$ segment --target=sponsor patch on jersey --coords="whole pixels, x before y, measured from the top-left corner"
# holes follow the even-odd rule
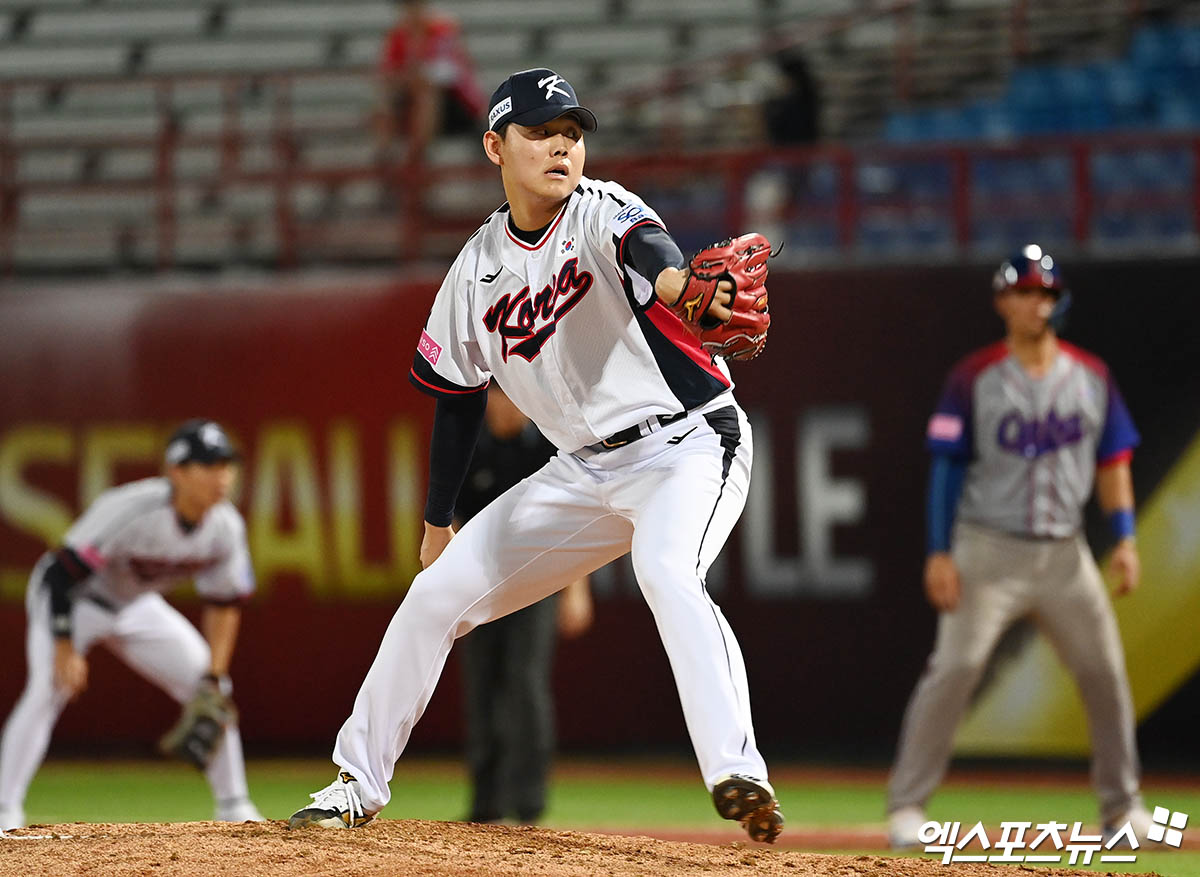
[[[928,424],[927,435],[929,439],[947,441],[956,441],[962,436],[963,428],[963,422],[962,418],[954,415],[939,413],[932,416]]]
[[[423,328],[418,346],[419,353],[432,365],[436,365],[442,351],[442,347],[436,343]]]
[[[662,224],[655,213],[645,205],[636,203],[630,203],[622,208],[609,222],[609,229],[618,236],[622,236],[633,226],[644,221],[649,220]]]

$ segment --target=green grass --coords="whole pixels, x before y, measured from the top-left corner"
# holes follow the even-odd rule
[[[26,802],[27,817],[34,822],[164,822],[206,820],[213,815],[207,784],[195,770],[172,762],[51,760],[38,773]],[[544,824],[555,828],[636,830],[640,826],[701,830],[728,827],[714,812],[694,767],[683,762],[635,761],[613,764],[564,762],[555,776]],[[997,825],[1004,820],[1096,822],[1095,802],[1084,780],[1036,787],[994,781],[982,786],[953,782],[942,787],[929,806],[930,819]],[[883,825],[884,791],[881,777],[843,781],[806,779],[780,770],[776,786],[791,826]],[[406,758],[398,766],[386,817],[449,820],[464,816],[469,801],[463,768],[453,761]],[[324,759],[250,761],[247,773],[255,802],[268,818],[283,819],[307,801],[307,795],[333,780],[334,766]],[[1200,851],[1139,852],[1136,865],[1093,864],[1091,871],[1120,873],[1155,871],[1167,877],[1200,877]],[[1147,802],[1192,814],[1187,833],[1200,832],[1200,790],[1148,786],[1144,791]]]

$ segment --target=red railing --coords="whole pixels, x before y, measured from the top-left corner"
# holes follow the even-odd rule
[[[837,182],[824,197],[790,196],[769,220],[817,223],[836,229],[837,248],[851,255],[859,244],[863,220],[871,216],[911,217],[919,212],[942,218],[952,229],[953,244],[965,253],[972,244],[974,223],[983,216],[1054,214],[1068,221],[1073,242],[1086,245],[1092,239],[1095,220],[1104,211],[1116,209],[1138,213],[1182,208],[1190,214],[1193,234],[1200,229],[1200,133],[1196,134],[1155,134],[1038,140],[1003,145],[955,144],[930,146],[836,145],[782,151],[761,145],[733,151],[714,151],[606,158],[594,154],[586,168],[590,176],[618,179],[637,192],[649,185],[665,200],[701,183],[708,192],[723,192],[720,217],[700,217],[716,231],[742,228],[747,221],[763,221],[762,212],[748,213],[747,186],[761,174],[832,172]],[[11,275],[14,237],[22,228],[21,203],[31,195],[51,193],[138,192],[153,195],[156,206],[152,223],[157,269],[171,269],[177,261],[178,183],[173,169],[181,148],[202,145],[221,150],[220,176],[188,185],[223,187],[251,185],[269,187],[274,191],[274,212],[260,221],[271,223],[278,243],[274,261],[283,269],[304,263],[309,246],[329,236],[346,215],[303,220],[292,203],[296,188],[314,183],[330,189],[370,179],[403,194],[394,213],[394,254],[398,261],[436,252],[426,242],[439,237],[459,240],[477,226],[485,212],[435,213],[425,206],[439,186],[467,181],[490,187],[499,199],[495,168],[482,159],[465,165],[309,168],[300,163],[300,144],[307,131],[288,127],[288,100],[278,97],[275,128],[253,136],[232,126],[213,135],[190,135],[164,124],[156,137],[108,138],[105,146],[154,149],[154,173],[140,180],[16,184],[15,166],[22,149],[77,148],[86,141],[42,139],[17,145],[0,137],[0,270]],[[1185,150],[1192,155],[1191,183],[1124,195],[1096,190],[1094,155],[1121,152]],[[1067,190],[990,192],[985,199],[976,189],[975,163],[1048,159],[1070,162]],[[948,184],[915,194],[898,185],[893,191],[865,191],[859,180],[864,169],[883,168],[900,176],[917,164],[945,177]],[[238,154],[256,140],[265,138],[275,152],[274,168],[243,169]],[[83,227],[47,230],[46,234],[111,234],[115,231]],[[696,223],[696,216],[672,216],[664,209],[673,225]],[[0,99],[0,119],[11,112]]]

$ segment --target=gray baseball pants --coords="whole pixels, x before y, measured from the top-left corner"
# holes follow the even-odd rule
[[[960,604],[954,611],[940,613],[933,652],[906,709],[888,791],[888,812],[910,805],[923,806],[944,777],[951,755],[954,734],[1001,635],[1014,621],[1030,615],[1078,683],[1088,720],[1092,749],[1091,779],[1099,800],[1101,817],[1109,823],[1139,803],[1140,766],[1136,749],[1134,711],[1117,624],[1097,566],[1083,537],[1041,540],[1016,537],[997,530],[960,522],[954,530],[953,556],[963,584]]]

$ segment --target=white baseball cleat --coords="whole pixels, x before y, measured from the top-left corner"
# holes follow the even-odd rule
[[[896,809],[889,814],[889,820],[888,841],[891,848],[897,850],[916,849],[924,846],[920,838],[920,829],[927,821],[924,809],[916,805],[910,805]]]
[[[214,821],[235,823],[252,822],[262,822],[267,821],[248,798],[242,798],[231,801],[219,803],[214,816]]]
[[[1117,819],[1104,824],[1102,832],[1102,841],[1106,846],[1124,827],[1128,822],[1139,843],[1144,844],[1154,842],[1149,840],[1148,833],[1154,822],[1152,815],[1144,805],[1137,804]],[[1129,847],[1129,843],[1123,838],[1117,846]]]
[[[314,800],[311,806],[299,810],[289,818],[288,828],[293,829],[308,826],[342,829],[362,827],[372,821],[375,814],[366,812],[363,808],[359,783],[354,776],[346,771],[341,771],[337,779],[329,786],[309,796]]]
[[[20,807],[0,807],[0,831],[4,831],[12,829],[23,828],[26,824],[24,810]]]

